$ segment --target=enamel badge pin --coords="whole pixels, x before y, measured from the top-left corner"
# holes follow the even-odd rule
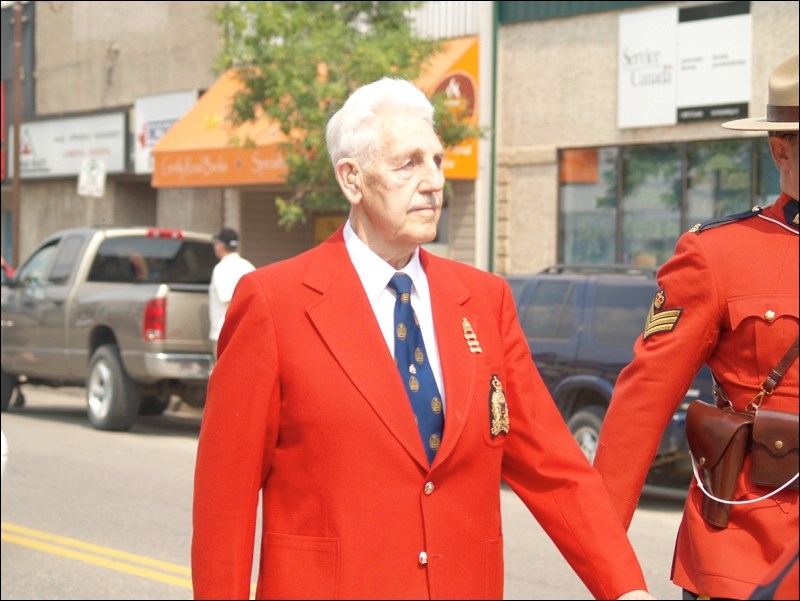
[[[465,318],[463,318],[462,324],[465,338],[467,342],[470,352],[475,353],[482,353],[482,349],[469,321]]]

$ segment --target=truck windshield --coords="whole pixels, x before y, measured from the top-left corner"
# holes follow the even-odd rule
[[[216,261],[212,243],[182,239],[153,238],[141,236],[124,236],[107,239],[101,244],[90,271],[89,282],[163,283],[208,284]]]

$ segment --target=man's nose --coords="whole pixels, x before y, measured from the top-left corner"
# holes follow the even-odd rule
[[[422,175],[422,180],[426,190],[429,191],[436,192],[440,191],[444,188],[445,178],[441,164],[434,161],[426,161],[424,168],[424,172]]]

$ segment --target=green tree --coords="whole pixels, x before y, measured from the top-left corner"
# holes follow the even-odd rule
[[[286,183],[293,193],[289,198],[278,198],[279,223],[287,229],[305,220],[308,212],[344,212],[348,209],[336,183],[327,153],[324,134],[328,118],[339,108],[350,93],[362,85],[388,75],[416,80],[425,62],[442,47],[440,43],[417,37],[407,14],[422,2],[368,1],[318,2],[290,1],[247,1],[226,3],[215,13],[226,40],[218,62],[220,70],[236,66],[244,88],[233,100],[230,120],[237,125],[252,120],[262,114],[275,119],[288,139],[280,147],[288,171]],[[431,99],[436,107],[437,129],[445,146],[451,147],[470,137],[480,135],[479,129],[444,104],[444,94],[438,94]],[[233,144],[252,145],[250,140],[231,140]]]

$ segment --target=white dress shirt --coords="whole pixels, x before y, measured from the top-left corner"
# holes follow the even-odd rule
[[[387,286],[391,278],[398,271],[371,250],[357,237],[348,219],[344,228],[344,237],[348,253],[364,288],[390,353],[394,358],[394,312],[396,293]],[[412,281],[411,304],[419,320],[427,355],[444,405],[445,395],[441,368],[433,321],[428,283],[425,273],[419,261],[419,252],[417,248],[408,264],[399,271],[408,274]]]

